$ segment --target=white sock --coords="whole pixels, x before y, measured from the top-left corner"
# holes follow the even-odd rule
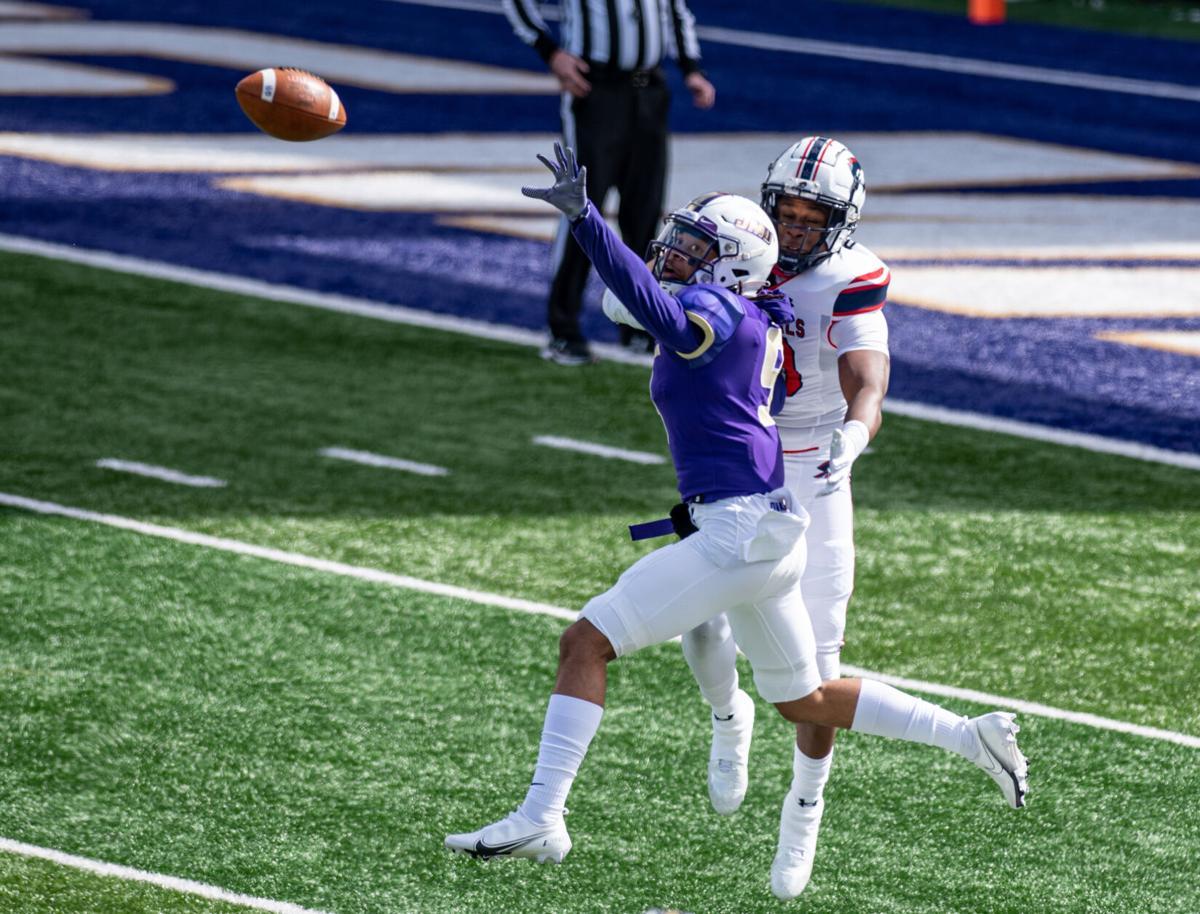
[[[979,753],[978,741],[974,733],[967,725],[967,718],[953,713],[933,703],[911,696],[878,681],[862,679],[860,693],[851,730],[932,745],[955,752],[972,761]]]
[[[529,791],[519,810],[537,825],[548,825],[562,818],[567,796],[591,741],[597,731],[603,712],[601,706],[585,700],[560,694],[552,694],[548,705],[537,762]]]
[[[796,746],[794,750],[794,774],[793,787],[799,799],[803,799],[807,805],[815,805],[820,801],[830,773],[833,752],[820,759],[810,758]]]
[[[736,663],[737,649],[726,617],[721,615],[684,634],[682,638],[683,653],[705,699],[712,707],[716,716],[726,718],[734,713],[734,701],[739,685]]]

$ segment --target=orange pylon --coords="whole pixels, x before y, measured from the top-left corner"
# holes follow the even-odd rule
[[[968,0],[968,19],[972,24],[981,25],[989,25],[1000,24],[1005,21],[1005,0]]]

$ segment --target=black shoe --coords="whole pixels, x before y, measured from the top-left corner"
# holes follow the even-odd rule
[[[585,339],[571,340],[555,337],[539,352],[542,358],[564,366],[578,366],[592,363],[597,361]]]

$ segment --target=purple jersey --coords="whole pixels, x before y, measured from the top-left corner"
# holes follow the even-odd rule
[[[683,500],[702,497],[704,501],[772,491],[783,484],[784,472],[779,437],[771,413],[776,378],[782,365],[782,337],[778,326],[794,319],[787,297],[772,297],[757,304],[717,285],[686,286],[676,297],[666,293],[658,284],[643,262],[618,239],[591,205],[571,230],[605,283],[659,344],[651,380],[651,397],[663,420]]]

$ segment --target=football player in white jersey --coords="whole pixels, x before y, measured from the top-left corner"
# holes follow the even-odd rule
[[[785,462],[785,483],[812,518],[807,535],[808,562],[802,581],[803,599],[813,626],[822,680],[838,679],[847,605],[853,588],[854,554],[850,468],[880,427],[889,374],[888,330],[883,312],[890,276],[887,266],[864,246],[852,240],[866,196],[862,167],[847,147],[834,139],[812,136],[791,145],[770,166],[762,188],[762,207],[776,222],[781,252],[772,276],[772,284],[790,296],[796,317],[784,330],[786,401],[777,416]],[[713,711],[713,736],[708,771],[710,801],[718,813],[731,814],[740,807],[748,787],[747,765],[754,719],[754,701],[740,687],[735,663],[737,651],[728,621],[723,615],[683,635],[683,653]],[[799,723],[794,758],[794,781],[782,809],[780,839],[772,883],[778,894],[794,897],[806,886],[811,870],[836,731],[827,727]],[[616,321],[626,316],[619,302],[608,293],[604,310]]]
[[[890,277],[886,264],[853,238],[866,196],[862,167],[848,148],[832,138],[813,136],[791,145],[771,164],[762,187],[762,206],[775,221],[780,239],[780,259],[772,275],[773,284],[792,297],[796,320],[784,328],[786,401],[777,416],[785,460],[785,483],[812,518],[806,537],[809,557],[801,588],[816,639],[818,666],[823,680],[838,679],[847,607],[852,592],[855,560],[850,468],[880,427],[890,368],[887,323],[883,313]],[[727,622],[721,617],[683,636],[684,654],[713,710],[714,734],[709,766],[710,798],[718,812],[729,814],[739,808],[747,788],[747,761],[753,722],[753,701],[738,686],[733,639]],[[783,805],[778,855],[792,873],[790,893],[800,894],[811,872],[836,730],[826,727],[798,723],[793,785]]]

